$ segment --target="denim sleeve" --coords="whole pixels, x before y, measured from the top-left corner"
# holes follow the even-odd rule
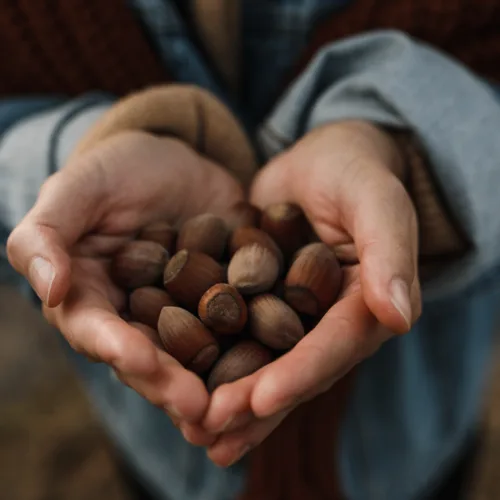
[[[0,101],[0,284],[22,285],[25,281],[11,269],[6,258],[6,243],[9,233],[33,205],[44,180],[62,166],[73,148],[85,132],[102,114],[111,104],[113,98],[107,94],[93,93],[74,99],[67,99],[61,96],[47,97],[15,97]]]

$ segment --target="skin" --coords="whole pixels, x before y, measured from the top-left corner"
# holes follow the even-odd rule
[[[34,207],[13,232],[7,245],[11,265],[28,278],[44,303],[44,314],[76,350],[112,366],[120,379],[158,407],[163,407],[190,443],[207,447],[208,456],[219,466],[229,466],[265,439],[296,406],[329,389],[340,377],[379,348],[390,336],[407,333],[422,311],[417,266],[418,230],[413,204],[398,177],[404,169],[399,151],[389,136],[370,124],[359,122],[341,122],[314,130],[261,170],[252,187],[250,201],[263,208],[271,203],[286,201],[300,204],[319,237],[350,262],[340,299],[315,328],[289,353],[247,378],[219,387],[210,398],[199,378],[183,369],[174,359],[158,350],[146,337],[119,317],[125,296],[111,283],[107,270],[107,256],[146,223],[158,218],[177,221],[207,210],[220,211],[244,197],[240,188],[226,172],[179,142],[133,131],[115,136],[73,162],[46,182]],[[54,267],[54,278],[33,273],[33,257],[42,257]]]

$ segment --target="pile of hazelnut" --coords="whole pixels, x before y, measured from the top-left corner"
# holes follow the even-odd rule
[[[211,392],[220,385],[250,375],[294,347],[334,303],[339,293],[343,272],[334,253],[323,243],[316,241],[304,213],[295,205],[282,203],[270,206],[263,211],[245,202],[239,202],[223,218],[207,213],[191,218],[177,230],[165,222],[156,222],[146,227],[114,256],[111,266],[113,281],[129,293],[129,314],[133,325],[188,369],[200,375]]]

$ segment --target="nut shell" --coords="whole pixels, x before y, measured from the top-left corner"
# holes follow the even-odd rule
[[[310,226],[302,210],[298,205],[287,203],[279,203],[268,206],[263,212],[261,220],[261,229],[270,235],[278,245],[282,251],[286,259],[290,259],[297,250],[308,243],[311,232]]]
[[[229,284],[233,286],[243,295],[247,295],[266,292],[273,288],[279,275],[279,262],[274,253],[265,247],[258,244],[252,244],[240,248],[234,255],[230,261],[227,274]]]
[[[187,368],[199,374],[206,372],[213,364],[219,356],[219,348],[215,339],[207,328],[193,315],[184,309],[177,307],[166,306],[162,310],[158,324],[158,331],[162,342],[166,351]]]
[[[264,346],[254,341],[242,341],[225,353],[218,361],[213,368],[209,376],[207,383],[208,390],[211,392],[221,385],[227,383],[233,382],[246,376],[250,375],[271,362],[273,358],[271,351]]]
[[[255,297],[251,300],[248,306],[249,314],[249,329],[252,336],[267,346],[277,350],[288,350],[295,346],[304,336],[304,328],[298,315],[290,306],[276,296],[270,294],[266,294]]]
[[[324,243],[312,243],[301,249],[290,268],[285,280],[285,299],[297,312],[313,316],[324,314],[334,303],[339,293],[342,281],[342,271],[334,253]]]
[[[159,221],[158,222],[154,222],[144,227],[139,233],[137,237],[138,240],[151,241],[161,244],[169,253],[171,255],[175,253],[175,249],[177,233],[175,229],[167,222]]]
[[[116,284],[124,288],[131,289],[152,285],[160,279],[166,263],[168,259],[168,253],[159,243],[148,241],[131,241],[124,246],[114,257],[112,261],[110,270],[112,278]]]
[[[204,294],[200,301],[198,308],[198,315],[204,324],[213,331],[220,334],[235,334],[241,332],[245,325],[247,320],[247,307],[245,301],[236,288],[230,285],[221,283],[213,286]]]
[[[165,291],[155,287],[142,287],[133,291],[129,299],[129,306],[132,317],[135,321],[142,323],[156,329],[162,308],[166,306],[174,306],[176,305],[172,298]]]
[[[241,248],[253,244],[258,244],[274,253],[278,260],[280,267],[280,272],[284,267],[284,259],[283,254],[278,246],[271,236],[259,228],[251,227],[243,227],[234,231],[231,236],[229,242],[229,253],[231,257]]]
[[[206,291],[213,286],[218,283],[224,282],[225,276],[225,272],[222,266],[209,256],[201,253],[182,250],[174,255],[165,268],[164,277],[164,286],[175,302],[183,306],[192,311],[197,311],[198,305],[201,298]]]
[[[216,260],[220,260],[223,255],[229,234],[229,231],[225,223],[221,218],[209,213],[205,213],[187,220],[184,224],[179,233],[177,241],[177,251],[184,250],[200,252],[210,256]]]
[[[241,201],[232,206],[224,217],[226,224],[231,231],[234,231],[239,228],[246,227],[256,227],[259,225],[261,216],[261,210],[257,207],[245,201]]]

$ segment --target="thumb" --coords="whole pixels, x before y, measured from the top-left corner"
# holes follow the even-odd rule
[[[71,280],[71,263],[69,250],[85,232],[89,230],[95,222],[96,210],[102,198],[105,185],[97,165],[90,168],[66,169],[50,177],[42,187],[37,202],[21,222],[12,232],[7,243],[7,254],[10,263],[17,271],[27,278],[42,302],[48,307],[55,307],[63,300],[69,288]]]
[[[263,209],[272,204],[284,202],[295,202],[292,171],[293,164],[283,160],[284,156],[279,156],[268,164],[258,172],[252,184],[250,192],[250,202],[259,208]]]

